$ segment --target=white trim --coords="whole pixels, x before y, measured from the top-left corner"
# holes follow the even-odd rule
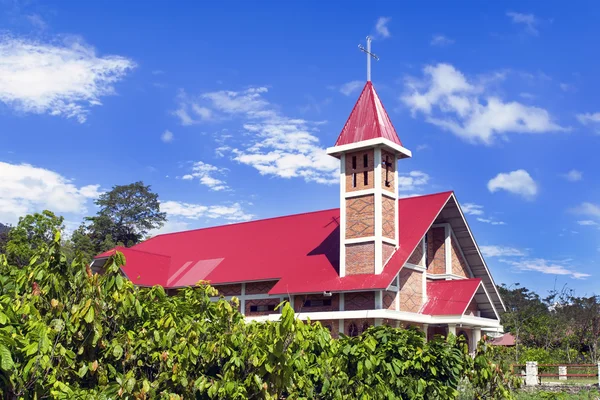
[[[428,299],[427,292],[427,271],[425,270],[422,274],[422,306],[423,306],[427,303]]]
[[[503,328],[499,321],[481,317],[455,315],[451,316],[434,316],[408,312],[383,309],[374,309],[372,310],[335,311],[319,312],[308,312],[296,313],[297,318],[303,320],[310,318],[311,320],[352,319],[380,318],[407,322],[433,325],[436,324],[451,324],[473,326],[485,328]],[[276,321],[281,318],[281,314],[270,314],[265,316],[246,317],[247,320],[268,321]]]
[[[369,242],[373,242],[377,239],[376,238],[375,236],[368,236],[366,237],[354,238],[346,239],[342,242],[345,244],[351,244]]]
[[[445,225],[444,230],[445,228],[445,248],[444,246],[445,254],[446,274],[450,275],[451,273],[452,275],[452,270],[451,241],[451,229],[450,224],[443,224]]]
[[[354,143],[327,148],[326,153],[332,156],[337,157],[345,152],[353,150],[357,150],[372,147],[379,145],[384,145],[394,150],[398,155],[398,153],[404,156],[403,158],[412,157],[412,152],[409,150],[395,143],[388,139],[381,137],[383,138],[376,138],[362,141]]]
[[[340,244],[339,271],[340,277],[345,277],[346,261],[346,249],[344,243],[345,243],[346,227],[346,206],[345,191],[346,187],[345,166],[345,154],[342,154],[340,160],[341,163],[340,168]]]
[[[240,305],[243,301],[245,306],[245,300],[260,300],[281,299],[282,295],[255,294],[254,294],[248,295],[238,295],[220,296],[216,296],[210,297],[210,301],[217,301],[221,299],[225,299],[225,300],[229,301],[234,297],[240,300]]]
[[[242,312],[243,315],[245,315],[246,297],[246,285],[247,284],[243,283],[241,285],[241,295],[239,299],[240,301],[240,305]]]
[[[423,323],[425,324],[421,324],[423,325],[423,329],[425,336],[425,340],[427,343],[428,339],[428,330],[429,324]]]
[[[342,196],[343,197],[345,196],[346,199],[356,197],[371,195],[375,195],[375,189],[363,189],[365,190],[361,190],[345,192]]]
[[[374,187],[375,191],[374,198],[374,231],[376,240],[375,241],[375,274],[381,274],[383,270],[383,261],[382,224],[383,224],[382,217],[382,205],[381,164],[382,162],[381,147],[375,147],[374,152]]]
[[[500,317],[497,311],[489,294],[482,281],[480,284],[484,291],[492,308],[493,309],[497,319],[500,320]],[[473,296],[474,299],[476,292]]]
[[[472,233],[468,223],[462,211],[460,204],[457,199],[453,192],[449,198],[453,198],[457,206],[457,208],[464,222],[471,239],[474,244],[478,254],[482,261],[482,263],[490,279],[491,283],[502,306],[506,311],[506,307],[498,291],[497,287],[484,259],[481,253],[478,245]]]
[[[339,292],[339,311],[344,311],[345,307],[345,295],[342,291],[340,294]]]
[[[387,190],[382,188],[381,194],[389,199],[393,200],[397,199],[392,192],[388,191]]]
[[[375,292],[375,309],[381,309],[383,308],[382,299],[382,291],[380,290]]]
[[[424,267],[417,265],[409,263],[405,263],[404,268],[406,268],[417,271],[422,272],[426,272],[426,270]]]
[[[461,256],[465,263],[466,263],[469,275],[470,278],[474,278],[474,275],[468,262],[462,250],[462,247],[459,242],[453,231],[453,229],[451,229],[451,239],[453,239],[456,241],[459,252]]]
[[[421,261],[423,266],[426,271],[427,269],[427,255],[426,253],[428,250],[426,246],[426,241],[425,236],[426,236],[428,232],[427,231],[422,239],[421,238],[423,252]]]
[[[396,276],[396,282],[398,290],[398,291],[395,298],[396,306],[396,311],[399,311],[400,309],[400,294],[399,296],[400,288],[400,271]]]
[[[449,280],[460,280],[469,279],[467,278],[459,275],[453,274],[431,274],[431,273],[427,275],[429,279],[440,280],[440,279]]]
[[[397,155],[394,155],[394,178],[395,186],[394,191],[395,197],[393,198],[395,202],[395,214],[394,218],[395,224],[395,240],[399,242],[399,228],[400,222],[399,213],[398,190],[399,192],[398,171],[398,159]]]

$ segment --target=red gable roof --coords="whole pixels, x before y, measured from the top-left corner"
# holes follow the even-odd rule
[[[159,235],[128,249],[118,248],[126,256],[126,263],[122,270],[133,283],[146,286],[161,285],[168,288],[194,285],[201,280],[208,280],[212,284],[219,284],[254,281],[279,280],[269,294],[308,293],[369,289],[385,289],[404,264],[450,197],[452,192],[442,193],[399,200],[399,223],[400,246],[385,266],[382,275],[369,274],[339,277],[339,209],[334,209],[168,234]],[[108,251],[95,258],[103,258],[112,254]]]
[[[468,279],[441,281],[433,281],[427,282],[427,291],[428,301],[424,306],[421,313],[429,315],[463,315],[468,307],[481,283],[481,279],[476,278],[472,279]]]
[[[385,109],[376,92],[372,84],[369,80],[364,87],[343,129],[336,142],[335,146],[344,145],[377,138],[385,138],[401,146],[402,144]]]

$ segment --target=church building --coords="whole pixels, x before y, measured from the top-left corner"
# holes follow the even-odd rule
[[[207,281],[226,299],[238,297],[241,311],[248,320],[277,320],[279,316],[276,306],[285,299],[291,303],[300,319],[320,322],[335,335],[358,335],[370,326],[384,324],[396,327],[418,326],[429,336],[451,333],[466,336],[471,347],[481,338],[482,331],[502,331],[498,315],[505,310],[502,300],[454,193],[446,192],[398,199],[398,168],[402,168],[402,160],[411,156],[411,152],[404,147],[369,78],[334,146],[327,149],[327,153],[340,161],[339,208],[174,233],[158,235],[130,248],[119,247],[95,257],[94,264],[99,265],[117,250],[126,256],[122,273],[136,285],[145,286],[161,285],[169,291]]]

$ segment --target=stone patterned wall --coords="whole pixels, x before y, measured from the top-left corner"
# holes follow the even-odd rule
[[[395,240],[396,214],[395,207],[396,201],[384,195],[382,197],[382,236]]]
[[[215,285],[214,287],[218,290],[220,295],[225,296],[237,296],[241,295],[241,284],[229,284],[227,285]]]
[[[382,260],[383,266],[385,266],[387,262],[393,254],[395,250],[395,246],[385,242],[383,243],[382,244]]]
[[[396,310],[396,298],[399,294],[399,292],[389,291],[383,291],[383,295],[382,302],[383,309],[394,310]]]
[[[375,224],[374,195],[365,195],[346,199],[346,239],[374,236],[375,232]]]
[[[265,281],[263,282],[254,282],[246,283],[245,293],[246,295],[255,294],[267,294],[273,287],[278,281]]]
[[[371,274],[375,273],[375,249],[374,242],[366,242],[368,243],[346,244],[346,275],[367,274]]]
[[[332,296],[328,297],[319,294],[303,295],[298,295],[294,297],[294,310],[297,312],[311,312],[334,311],[339,311],[339,302],[340,298],[338,293],[333,293]],[[305,307],[304,305],[306,300],[331,300],[331,306],[317,306]]]
[[[409,258],[407,262],[411,264],[422,266],[424,267],[423,246],[423,240],[421,240]]]
[[[468,265],[466,261],[460,252],[460,245],[454,237],[455,236],[451,236],[451,246],[452,268],[452,273],[464,277],[469,277],[469,272]]]
[[[473,299],[467,308],[464,315],[477,316],[478,306],[475,300],[476,299]]]
[[[429,273],[436,274],[446,274],[445,255],[445,229],[441,226],[436,228],[431,228],[427,235],[428,251],[428,259],[429,265],[427,266]]]
[[[374,150],[360,151],[346,154],[345,159],[346,183],[346,192],[349,192],[374,188]],[[367,172],[368,180],[367,186],[364,183],[364,172]],[[367,155],[368,159],[367,168],[364,167],[364,155]],[[352,160],[355,155],[356,159],[356,169],[353,168]],[[353,184],[355,174],[356,176],[356,188]]]
[[[403,268],[400,272],[400,311],[415,312],[419,311],[423,302],[423,293],[422,286],[423,272],[417,271],[407,268]]]
[[[345,311],[360,310],[368,310],[375,309],[375,292],[349,292],[344,294],[345,300],[344,309]]]
[[[395,187],[395,173],[397,164],[395,160],[395,155],[384,150],[381,151],[382,157],[381,182],[382,189],[390,192],[394,193]],[[388,184],[386,187],[386,171],[385,164],[384,164],[387,155],[388,159],[391,165],[387,168],[389,169],[388,176]]]

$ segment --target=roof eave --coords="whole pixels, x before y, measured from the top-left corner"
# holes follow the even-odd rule
[[[350,151],[355,151],[374,146],[383,145],[393,150],[397,154],[399,159],[412,157],[412,152],[400,145],[386,138],[380,137],[357,142],[331,147],[326,150],[327,154],[340,159],[341,154]]]

